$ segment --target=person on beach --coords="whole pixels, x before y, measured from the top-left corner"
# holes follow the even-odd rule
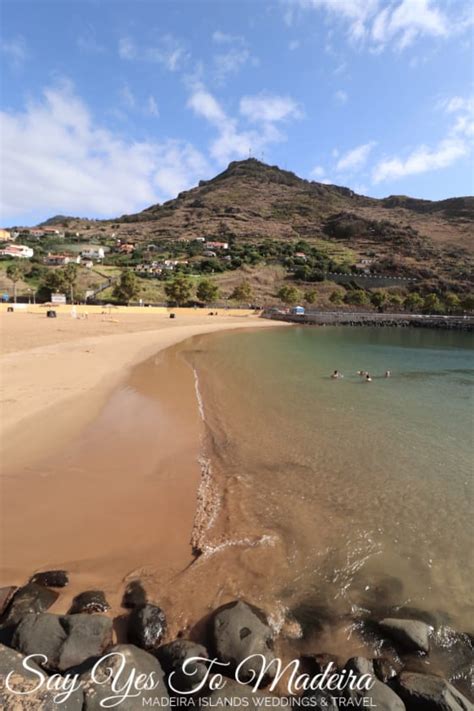
[[[365,376],[365,382],[372,382],[372,379],[369,373],[367,372]]]
[[[391,377],[391,372],[390,370],[386,370],[385,375],[384,377],[387,378]]]
[[[332,379],[340,379],[344,377],[343,374],[339,373],[339,371],[338,370],[334,370],[333,374],[331,376]]]

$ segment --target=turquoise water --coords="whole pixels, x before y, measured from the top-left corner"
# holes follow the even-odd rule
[[[472,592],[473,489],[472,470],[474,372],[472,356],[473,337],[468,334],[413,329],[292,328],[217,335],[194,341],[191,357],[200,379],[209,434],[208,446],[221,490],[223,524],[214,530],[215,541],[229,543],[224,568],[227,576],[240,575],[243,594],[258,595],[264,603],[276,598],[285,608],[311,616],[314,610],[330,607],[342,615],[407,608],[423,609],[464,630],[472,628],[473,599]],[[356,374],[358,370],[369,370],[374,380],[367,384]],[[345,375],[340,381],[329,378],[335,368]],[[388,368],[393,377],[382,377]]]

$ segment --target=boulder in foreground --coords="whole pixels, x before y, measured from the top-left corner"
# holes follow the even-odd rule
[[[85,664],[91,664],[98,659],[112,642],[112,621],[108,618],[97,615],[82,614],[61,616],[47,613],[37,615],[31,614],[24,617],[18,626],[13,637],[13,645],[17,650],[26,655],[35,654],[43,654],[48,660],[41,664],[46,669],[50,671],[64,671]]]
[[[162,639],[166,632],[166,618],[162,609],[155,605],[149,603],[140,607],[133,609],[129,617],[128,626],[128,638],[131,643],[147,651],[152,651],[158,648]]]
[[[405,702],[408,711],[474,711],[474,705],[450,683],[440,677],[412,672],[402,672],[397,680],[397,692]]]
[[[104,707],[100,703],[112,696],[116,696],[118,692],[111,688],[113,681],[117,679],[116,685],[119,689],[125,685],[125,681],[133,673],[137,679],[140,674],[150,678],[152,674],[157,685],[155,689],[139,691],[136,696],[124,700],[114,707],[122,711],[133,711],[151,706],[155,708],[167,707],[169,697],[165,683],[162,669],[157,659],[152,655],[133,645],[114,645],[94,670],[94,679],[90,670],[79,678],[83,684],[84,697],[85,701],[83,711],[103,711]],[[156,699],[160,699],[160,703],[156,704]]]
[[[262,655],[267,666],[275,657],[273,651],[273,634],[264,612],[257,608],[242,601],[235,601],[218,609],[214,614],[211,623],[212,640],[217,656],[221,662],[229,663],[232,671],[239,667],[239,681],[251,681],[255,674],[261,674],[261,663],[255,659],[246,660],[252,655]],[[275,665],[272,665],[267,676],[268,680],[274,677],[276,672]]]
[[[28,660],[28,665],[34,672],[24,668],[22,664],[23,656],[11,648],[0,645],[0,677],[2,681],[0,688],[0,708],[13,711],[32,711],[37,709],[43,711],[82,711],[84,698],[82,688],[75,691],[66,699],[59,704],[55,698],[56,692],[43,687],[30,694],[24,693],[37,688],[41,670],[32,660]],[[15,694],[6,687],[5,680],[10,673],[9,684],[10,688],[23,692],[23,696]]]
[[[397,643],[407,651],[422,652],[426,654],[429,652],[429,640],[432,629],[429,625],[424,622],[414,620],[390,618],[385,618],[379,624],[382,631],[395,642]]]

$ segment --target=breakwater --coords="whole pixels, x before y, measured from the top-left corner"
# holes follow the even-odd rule
[[[262,317],[274,320],[291,322],[310,325],[332,325],[386,327],[406,327],[429,328],[452,330],[474,331],[474,316],[468,315],[457,316],[393,313],[343,312],[307,311],[303,314],[293,314],[288,311],[270,309],[262,311]]]

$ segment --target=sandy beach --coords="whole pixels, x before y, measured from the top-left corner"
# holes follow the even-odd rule
[[[65,612],[74,594],[86,588],[104,588],[114,611],[118,611],[125,579],[144,573],[136,568],[150,566],[170,577],[192,564],[191,535],[195,518],[201,471],[198,460],[201,424],[191,368],[180,357],[178,344],[197,335],[231,329],[275,327],[247,311],[236,315],[230,312],[210,317],[207,313],[184,310],[171,320],[168,313],[148,314],[117,313],[110,319],[100,314],[89,315],[88,319],[73,319],[66,313],[53,320],[40,313],[1,313],[2,344],[1,373],[3,391],[1,427],[2,455],[2,584],[22,584],[36,570],[63,567],[71,573],[71,584],[55,611]]]

